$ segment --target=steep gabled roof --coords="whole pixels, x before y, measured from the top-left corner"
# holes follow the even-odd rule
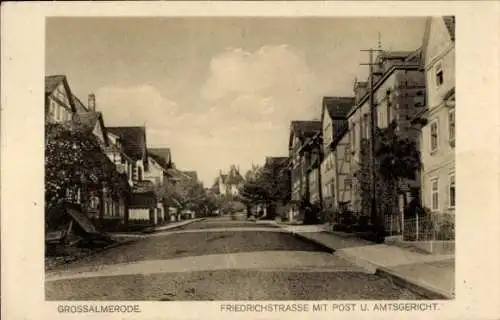
[[[169,148],[148,148],[148,154],[165,169],[167,169],[171,167],[171,152]]]
[[[102,113],[100,112],[87,112],[83,113],[79,113],[75,114],[74,119],[75,123],[79,123],[82,124],[89,129],[94,129],[96,125],[96,123],[102,121]]]
[[[74,99],[72,99],[73,95],[66,77],[65,75],[53,75],[49,76],[45,76],[45,96],[46,100],[47,98],[61,83],[64,85],[65,89],[67,92],[71,110],[72,112],[76,112],[76,108]]]
[[[220,174],[220,178],[219,176],[218,181],[222,182],[223,184],[226,183],[227,174]]]
[[[182,171],[182,173],[191,179],[191,180],[196,181],[198,180],[197,172],[195,171]]]
[[[120,137],[123,149],[126,154],[133,159],[136,160],[142,159],[143,157],[147,157],[146,144],[146,132],[144,127],[134,127],[107,127],[108,131]],[[145,165],[148,164],[146,160]]]
[[[302,139],[313,136],[318,132],[322,131],[322,125],[321,121],[292,121],[290,127],[289,146],[290,149],[293,143],[292,139],[294,135]]]
[[[329,115],[333,119],[345,119],[355,104],[355,97],[323,97],[323,113],[325,108]]]
[[[74,105],[75,103],[76,112],[79,113],[89,112],[90,110],[83,104],[79,98],[74,95],[71,97],[73,97]]]
[[[301,137],[305,137],[312,136],[322,129],[321,125],[321,121],[292,121],[291,127],[295,134]]]
[[[284,163],[288,160],[288,157],[266,157],[265,165],[269,165],[272,166],[276,165],[280,165]]]
[[[45,79],[45,93],[48,94],[52,93],[57,87],[62,82],[66,80],[66,76],[64,75],[52,75],[50,76],[46,76]]]
[[[96,126],[99,121],[102,131],[103,129],[103,137],[106,145],[110,144],[109,143],[109,138],[107,134],[107,130],[104,124],[103,116],[101,112],[87,112],[83,113],[76,113],[73,118],[72,121],[73,124],[80,124],[84,130],[89,130],[87,131],[92,132]]]
[[[237,185],[243,182],[244,180],[243,176],[237,171],[231,171],[227,176],[225,180],[225,184],[230,185]]]
[[[455,17],[453,16],[444,16],[443,19],[447,29],[450,35],[452,41],[455,41]]]

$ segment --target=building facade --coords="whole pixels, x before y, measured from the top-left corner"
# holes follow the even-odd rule
[[[292,121],[290,128],[289,143],[289,159],[291,194],[290,206],[288,218],[290,221],[302,219],[304,213],[302,209],[302,205],[305,201],[309,201],[309,178],[307,172],[311,160],[309,152],[305,152],[304,146],[307,138],[313,137],[321,131],[321,121]]]
[[[108,132],[115,136],[119,137],[120,143],[124,152],[131,161],[130,171],[132,179],[132,183],[130,200],[128,210],[127,222],[134,223],[155,223],[156,208],[159,206],[154,183],[145,179],[145,174],[149,169],[149,160],[146,141],[146,131],[144,127],[129,126],[131,127],[111,127],[107,128]]]
[[[234,165],[232,165],[227,173],[225,173],[221,170],[219,171],[219,175],[216,182],[218,190],[218,194],[222,196],[235,197],[239,196],[240,189],[245,181],[238,168]]]
[[[351,198],[351,189],[348,180],[351,179],[350,174],[350,156],[349,145],[347,135],[348,126],[347,115],[354,106],[356,100],[352,97],[324,97],[323,101],[321,118],[323,135],[323,160],[321,164],[321,175],[323,195],[323,208],[332,218],[339,209],[341,205],[346,205],[350,204]]]
[[[423,165],[421,181],[421,200],[423,205],[434,213],[455,213],[455,133],[456,129],[455,118],[455,21],[453,17],[434,17],[427,20],[424,44],[425,56],[425,62],[424,66],[427,84],[427,101],[426,108],[416,119],[424,120],[420,138],[421,160]]]
[[[418,139],[418,131],[414,130],[411,124],[412,118],[424,109],[425,101],[425,77],[420,67],[422,56],[421,50],[407,52],[383,52],[377,57],[373,75],[373,96],[375,109],[374,114],[374,121],[376,128],[383,129],[388,127],[392,123],[396,123],[396,130],[401,137],[408,138],[414,141]],[[351,202],[353,210],[367,216],[370,211],[370,205],[371,192],[366,190],[371,184],[371,161],[372,157],[371,150],[371,114],[369,94],[369,88],[366,82],[356,82],[354,86],[355,100],[355,107],[350,111],[348,116],[350,161],[351,180],[353,189]],[[418,179],[407,183],[412,186],[418,188]],[[397,204],[397,195],[393,195],[394,199],[393,203]],[[396,207],[390,210],[399,210]]]
[[[45,113],[46,121],[62,123],[71,121],[73,116],[76,112],[75,102],[66,76],[62,75],[45,76]]]

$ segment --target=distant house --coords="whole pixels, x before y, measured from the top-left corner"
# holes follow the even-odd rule
[[[244,182],[244,179],[239,170],[235,165],[232,165],[227,173],[223,173],[220,169],[216,182],[218,194],[225,196],[234,197],[239,195],[239,191]]]
[[[56,122],[61,123],[70,121],[76,112],[76,108],[72,93],[66,75],[53,75],[45,77],[45,117],[47,122]]]
[[[309,201],[309,176],[306,172],[310,166],[311,160],[309,149],[303,148],[307,142],[307,138],[312,138],[316,135],[321,132],[321,121],[292,121],[290,126],[289,145],[289,152],[291,176],[291,200],[290,202],[291,206],[289,214],[289,220],[294,220],[301,219],[303,215],[302,207],[301,204],[305,201]]]
[[[354,97],[324,97],[323,101],[321,117],[323,134],[323,160],[321,164],[321,176],[323,209],[333,216],[335,212],[339,209],[339,205],[350,203],[352,196],[352,192],[350,180],[350,146],[348,136],[348,123],[347,116],[355,103]]]
[[[146,132],[145,127],[129,126],[131,127],[109,127],[108,131],[119,138],[123,149],[125,153],[132,161],[131,165],[132,183],[133,181],[131,200],[129,204],[129,221],[148,221],[152,224],[155,223],[155,217],[158,206],[154,183],[145,179],[145,173],[149,168],[149,160],[146,141]]]
[[[144,179],[153,183],[157,189],[160,188],[164,188],[170,184],[173,180],[173,176],[172,172],[173,166],[170,149],[168,148],[148,148],[148,170],[145,171],[144,175]],[[168,205],[163,197],[158,198],[158,199],[155,217],[155,224],[170,220],[169,215],[170,210]]]

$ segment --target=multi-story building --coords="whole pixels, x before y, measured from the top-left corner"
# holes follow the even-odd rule
[[[309,191],[307,200],[311,205],[313,209],[317,210],[317,214],[322,208],[322,187],[321,164],[323,156],[322,143],[322,131],[318,131],[314,136],[306,138],[306,141],[302,148],[306,157],[308,158],[308,165],[306,169],[306,174],[308,178],[308,185]]]
[[[45,76],[45,116],[47,122],[56,122],[60,123],[67,122],[71,120],[76,111],[75,102],[66,76],[64,75]]]
[[[144,127],[134,127],[109,127],[107,128],[110,133],[118,137],[124,152],[131,160],[131,165],[132,187],[128,211],[127,222],[136,220],[149,221],[149,223],[154,223],[156,214],[158,207],[158,200],[155,191],[154,183],[145,179],[144,172],[149,170],[149,162],[146,144],[146,131]]]
[[[144,173],[144,179],[152,182],[157,190],[157,203],[155,211],[154,220],[155,224],[170,220],[168,216],[169,210],[167,200],[159,190],[168,186],[171,181],[173,181],[171,171],[172,170],[171,153],[169,148],[148,148],[148,169]]]
[[[379,129],[387,128],[390,123],[395,123],[400,136],[414,140],[418,139],[418,132],[412,129],[410,120],[425,107],[425,78],[420,66],[422,56],[420,49],[410,52],[388,52],[382,51],[377,58],[373,74],[374,123]],[[371,211],[369,207],[371,192],[366,192],[367,186],[371,186],[371,174],[365,175],[363,170],[371,171],[371,113],[369,89],[367,82],[356,82],[354,86],[355,100],[355,106],[348,114],[350,147],[348,147],[351,152],[351,174],[353,178],[352,209],[367,215]],[[391,195],[392,201],[387,201],[395,204],[392,210],[396,210],[396,195]],[[406,184],[418,188],[418,180]]]
[[[354,107],[355,101],[354,97],[324,97],[323,101],[321,118],[323,134],[323,160],[321,164],[321,184],[323,199],[323,210],[333,217],[334,213],[343,205],[349,205],[352,198],[350,159],[350,146],[347,133],[348,129],[348,122],[347,117],[351,109]]]
[[[72,92],[65,75],[57,75],[45,77],[45,115],[47,123],[58,123],[68,128],[75,129],[94,136],[99,144],[100,149],[94,158],[103,160],[102,165],[109,165],[118,171],[119,180],[114,181],[113,190],[100,184],[93,184],[88,181],[77,183],[66,190],[66,201],[78,205],[89,218],[101,221],[112,219],[120,220],[124,218],[128,199],[127,171],[122,171],[113,157],[114,153],[123,154],[120,150],[112,151],[114,142],[108,135],[102,113],[95,111],[95,98],[93,94],[89,95],[89,105],[85,106]]]
[[[425,59],[424,67],[427,85],[427,97],[425,110],[414,119],[416,123],[424,124],[421,128],[420,145],[421,160],[423,165],[421,175],[421,200],[423,205],[435,213],[449,213],[454,214],[455,208],[455,133],[456,129],[455,118],[455,22],[454,17],[432,17],[427,20],[423,47]]]
[[[216,183],[218,188],[218,195],[224,196],[235,197],[239,195],[240,188],[241,188],[244,182],[244,178],[240,173],[239,168],[234,165],[232,165],[227,173],[223,173],[221,169],[219,172]]]
[[[310,164],[310,153],[307,152],[302,148],[306,142],[306,139],[312,137],[321,132],[321,121],[292,121],[290,126],[289,145],[289,158],[291,190],[291,196],[289,216],[289,220],[297,220],[303,218],[303,210],[301,210],[301,204],[309,200],[309,181],[307,170]]]

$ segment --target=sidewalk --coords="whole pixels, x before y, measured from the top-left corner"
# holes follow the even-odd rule
[[[330,231],[324,225],[302,226],[285,225],[272,221],[268,221],[307,241],[312,241],[332,251],[336,255],[356,265],[364,268],[368,271],[392,278],[395,283],[413,290],[429,298],[436,299],[453,299],[455,290],[455,264],[454,255],[433,255],[386,244],[377,244],[352,236]]]

